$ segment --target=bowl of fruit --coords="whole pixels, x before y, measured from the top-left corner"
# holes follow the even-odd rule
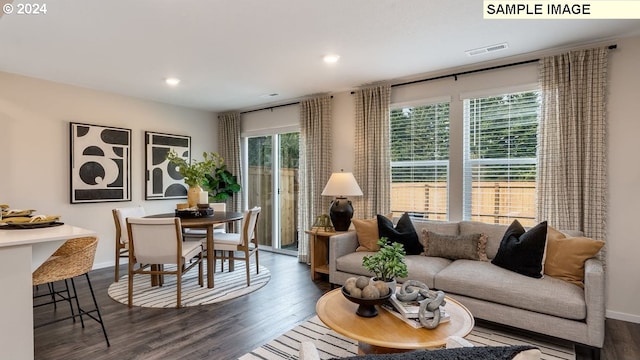
[[[381,281],[373,281],[370,277],[361,276],[359,277],[352,277],[347,280],[342,288],[342,294],[350,301],[359,305],[356,314],[363,317],[373,317],[379,313],[374,305],[379,305],[387,301],[391,295],[391,290],[385,282]]]

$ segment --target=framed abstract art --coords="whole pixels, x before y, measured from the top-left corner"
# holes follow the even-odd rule
[[[84,203],[126,201],[131,201],[131,130],[120,128],[70,122],[70,203]]]
[[[169,151],[173,150],[179,155],[184,158],[189,162],[191,157],[191,136],[175,135],[145,131],[145,176],[146,180],[145,187],[145,200],[175,199],[182,199],[187,197],[187,188],[182,177],[177,170],[175,164],[171,164],[166,158]]]

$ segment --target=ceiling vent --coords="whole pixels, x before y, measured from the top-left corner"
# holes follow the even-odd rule
[[[509,44],[505,43],[500,43],[502,44],[497,44],[484,47],[465,51],[468,56],[474,56],[478,55],[497,51],[507,49]]]

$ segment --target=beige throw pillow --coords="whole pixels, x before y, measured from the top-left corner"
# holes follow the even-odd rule
[[[483,234],[449,235],[440,234],[423,229],[424,244],[424,251],[423,255],[427,256],[440,257],[454,260],[457,259],[467,259],[484,261],[488,261],[486,253],[487,236]]]
[[[604,245],[603,241],[582,237],[567,237],[560,233],[563,236],[548,236],[544,271],[547,275],[573,283],[584,288],[584,265],[586,260],[596,255]]]
[[[377,217],[372,219],[352,219],[352,223],[354,224],[356,231],[357,237],[359,244],[358,248],[356,250],[357,252],[364,251],[378,251],[379,249],[377,242],[379,238],[378,230]]]

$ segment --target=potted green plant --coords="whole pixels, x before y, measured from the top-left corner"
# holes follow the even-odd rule
[[[406,253],[403,246],[400,244],[395,242],[389,245],[386,237],[382,237],[377,242],[380,247],[379,251],[373,255],[363,257],[362,263],[363,267],[373,273],[375,280],[381,280],[387,282],[395,282],[396,278],[402,278],[407,277],[408,273],[405,257]],[[393,284],[390,289],[395,289],[395,284]]]
[[[167,160],[171,163],[177,166],[177,171],[183,176],[185,183],[189,186],[188,195],[189,207],[195,206],[198,201],[199,194],[203,189],[209,192],[209,198],[215,201],[220,201],[225,200],[234,193],[240,191],[240,186],[237,182],[236,177],[231,174],[227,169],[223,159],[218,153],[212,152],[203,152],[203,161],[197,161],[193,158],[190,165],[186,159],[178,155],[175,151],[171,150],[167,155]]]

